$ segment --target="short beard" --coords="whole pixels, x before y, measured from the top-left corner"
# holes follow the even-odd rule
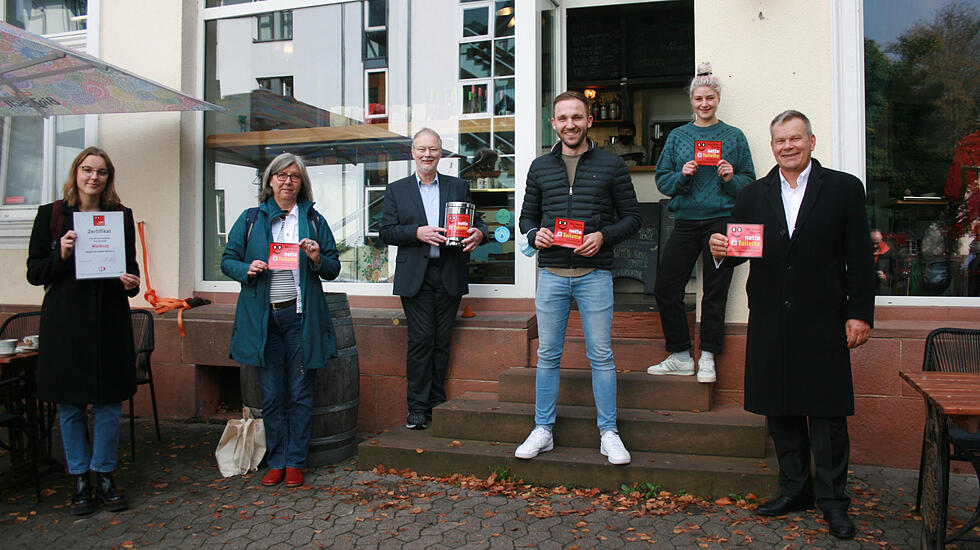
[[[587,136],[587,132],[583,132],[581,139],[574,143],[571,143],[565,140],[564,136],[561,134],[559,134],[559,137],[564,146],[570,149],[576,149],[586,140]]]

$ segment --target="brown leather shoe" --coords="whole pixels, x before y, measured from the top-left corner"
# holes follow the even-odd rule
[[[287,467],[285,475],[285,483],[287,487],[298,487],[303,485],[304,481],[302,470],[295,468]]]
[[[266,486],[273,486],[278,484],[282,481],[284,473],[284,469],[270,469],[267,473],[262,480],[262,484]]]

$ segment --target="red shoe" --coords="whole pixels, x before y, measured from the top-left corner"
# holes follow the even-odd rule
[[[283,480],[284,469],[270,469],[267,473],[262,480],[263,485],[268,486],[273,486],[278,484]]]
[[[304,484],[304,480],[303,474],[301,469],[295,468],[287,467],[285,471],[285,483],[287,487],[298,487]]]

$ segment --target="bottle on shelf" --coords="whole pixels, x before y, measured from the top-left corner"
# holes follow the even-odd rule
[[[614,97],[610,105],[609,113],[610,119],[615,120],[619,120],[621,117],[621,105],[618,97]]]
[[[600,113],[600,117],[598,117],[602,120],[606,120],[609,119],[609,115],[608,104],[604,102],[602,103],[601,104]]]

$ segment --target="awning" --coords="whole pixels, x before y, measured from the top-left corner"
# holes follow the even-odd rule
[[[166,111],[223,110],[222,107],[197,99],[104,62],[94,57],[64,47],[52,41],[5,23],[0,23],[0,116],[44,116]]]

